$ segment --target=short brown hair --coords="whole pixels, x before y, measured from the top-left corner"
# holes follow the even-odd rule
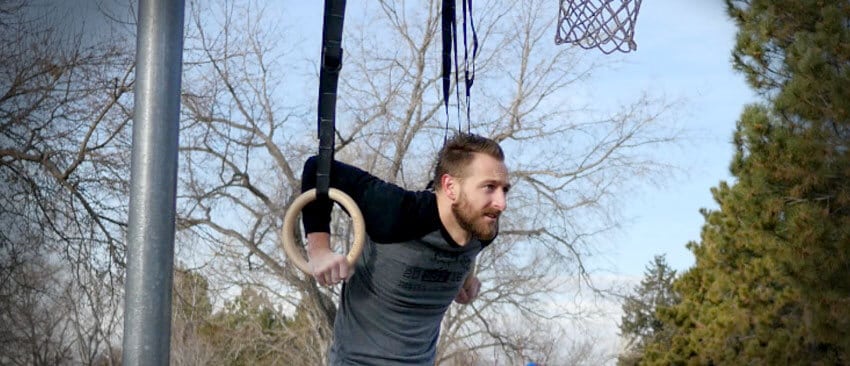
[[[500,161],[504,162],[504,154],[502,149],[498,143],[494,140],[470,133],[459,133],[448,139],[439,152],[433,178],[434,188],[439,191],[441,188],[440,179],[444,174],[448,174],[452,176],[462,178],[466,176],[466,169],[472,161],[475,153],[482,153],[490,156]]]

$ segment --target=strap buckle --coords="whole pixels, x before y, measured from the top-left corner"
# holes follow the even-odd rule
[[[343,49],[337,45],[330,46],[323,46],[322,53],[322,68],[327,71],[332,72],[339,72],[342,67]]]

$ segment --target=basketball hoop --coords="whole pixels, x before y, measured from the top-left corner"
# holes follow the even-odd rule
[[[570,43],[586,49],[597,48],[607,55],[617,50],[626,53],[638,49],[633,36],[641,0],[560,0],[560,9],[558,21],[558,28],[555,41],[556,44]]]

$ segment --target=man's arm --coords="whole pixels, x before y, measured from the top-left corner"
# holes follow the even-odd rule
[[[440,225],[434,194],[426,191],[414,192],[384,181],[356,167],[335,160],[331,166],[330,186],[339,189],[349,195],[357,204],[363,214],[367,233],[372,241],[380,243],[390,243],[409,240],[439,229]],[[307,234],[318,232],[329,232],[330,214],[332,206],[329,202],[321,203],[313,201],[302,210],[304,227]],[[315,188],[317,159],[315,155],[306,161],[302,174],[302,192]]]
[[[339,162],[332,162],[330,186],[341,190],[350,196],[357,204],[363,214],[367,233],[374,242],[389,243],[412,239],[439,228],[439,224],[435,198],[431,192],[411,192],[386,182],[358,168]],[[353,272],[344,255],[332,251],[330,245],[330,216],[332,205],[329,201],[321,202],[313,201],[302,210],[302,218],[307,236],[307,251],[312,273],[318,284],[325,286],[333,285],[350,277]],[[315,188],[316,182],[317,159],[315,155],[306,161],[302,174],[302,192]]]

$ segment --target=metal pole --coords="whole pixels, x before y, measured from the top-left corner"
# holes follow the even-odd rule
[[[171,301],[175,221],[175,204],[177,173],[179,116],[183,44],[184,0],[140,0],[138,13],[135,94],[128,238],[128,260],[125,299],[123,351],[123,365],[169,365],[171,329]]]

